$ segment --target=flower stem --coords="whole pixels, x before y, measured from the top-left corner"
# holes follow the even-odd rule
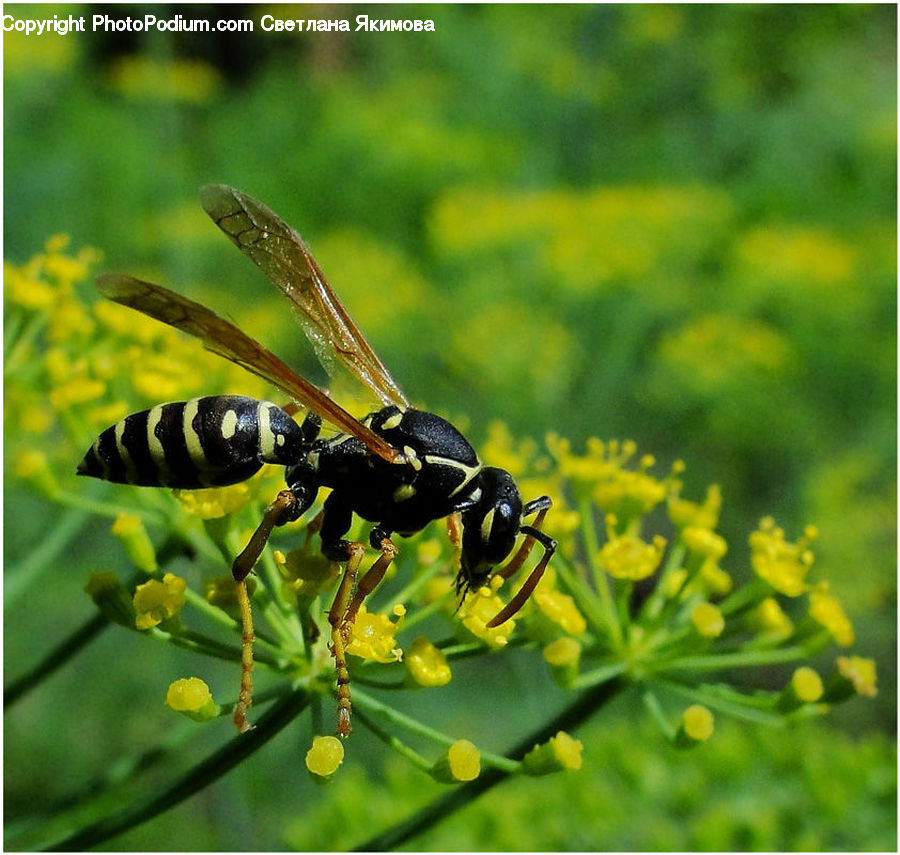
[[[510,773],[496,767],[488,769],[474,781],[454,789],[385,831],[360,844],[354,851],[388,851],[396,849],[422,832],[434,826],[487,791],[507,778]],[[589,718],[599,709],[621,693],[630,684],[624,678],[616,678],[586,692],[548,722],[523,738],[506,756],[507,760],[518,761],[536,745],[545,742],[560,731],[573,729]]]
[[[24,695],[65,664],[101,632],[112,624],[103,614],[96,614],[54,648],[33,668],[4,689],[3,702],[4,709],[9,708]]]
[[[94,847],[159,815],[182,802],[222,777],[247,757],[256,751],[296,718],[310,701],[306,687],[295,690],[273,705],[258,721],[255,728],[237,736],[187,772],[164,791],[139,801],[105,817],[46,848],[50,851],[82,851]]]

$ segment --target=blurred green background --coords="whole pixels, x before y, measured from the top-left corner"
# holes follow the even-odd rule
[[[650,727],[621,722],[624,706],[605,712],[584,733],[587,768],[569,781],[511,781],[412,846],[439,849],[894,849],[896,646],[896,9],[892,6],[124,6],[101,8],[112,16],[338,18],[433,19],[435,33],[263,33],[232,35],[96,32],[4,37],[4,258],[21,264],[58,231],[104,252],[103,266],[145,275],[229,313],[288,361],[319,380],[310,352],[276,294],[212,227],[196,200],[202,183],[227,182],[263,200],[303,233],[330,280],[412,400],[465,422],[476,445],[498,417],[518,436],[632,438],[666,468],[678,457],[687,463],[685,496],[700,498],[708,483],[720,483],[725,497],[721,530],[731,546],[724,566],[738,577],[748,565],[746,538],[763,514],[772,514],[792,538],[810,521],[820,527],[816,563],[855,620],[858,653],[878,660],[880,696],[854,701],[812,726],[773,735],[726,723],[700,752],[676,755]],[[260,754],[191,802],[112,843],[115,849],[330,849],[358,844],[438,791],[363,736],[333,788],[313,788],[301,766],[309,733],[290,728]],[[7,820],[62,797],[170,725],[159,703],[179,656],[122,633],[107,633],[68,669],[10,711],[5,720]],[[7,684],[91,613],[81,589],[89,569],[122,561],[105,525],[98,523],[51,578],[4,615]],[[560,695],[519,653],[489,674],[497,689],[483,698],[483,677],[453,688],[442,704],[463,729],[511,745]],[[9,564],[27,555],[60,511],[6,480],[4,553]],[[5,11],[22,18],[93,14],[94,7],[5,5]],[[223,729],[190,743],[184,766],[224,739]],[[7,438],[16,430],[16,413],[6,410]]]

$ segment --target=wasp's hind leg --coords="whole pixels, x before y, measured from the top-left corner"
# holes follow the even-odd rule
[[[255,638],[249,592],[247,588],[246,579],[264,549],[274,527],[296,520],[310,507],[316,493],[300,485],[295,485],[290,489],[281,491],[265,511],[263,518],[244,549],[235,559],[232,565],[232,572],[236,585],[236,593],[241,615],[241,678],[239,695],[234,711],[233,719],[239,732],[245,732],[251,728],[246,714],[252,700],[253,645]]]

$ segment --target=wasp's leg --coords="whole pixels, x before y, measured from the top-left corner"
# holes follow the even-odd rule
[[[296,520],[308,509],[314,499],[314,495],[306,495],[304,491],[287,489],[279,492],[275,499],[266,510],[260,523],[242,552],[235,559],[232,566],[232,573],[236,581],[242,581],[248,575],[259,558],[274,528]]]
[[[457,511],[447,516],[447,521],[448,537],[452,546],[457,554],[461,552],[462,534],[462,518],[461,513]]]
[[[298,519],[311,505],[315,495],[296,486],[295,488],[281,491],[265,512],[262,520],[245,548],[235,559],[232,565],[232,574],[236,583],[236,593],[241,613],[241,680],[239,696],[234,711],[235,724],[241,733],[251,728],[246,717],[246,712],[252,702],[253,645],[255,638],[250,600],[246,579],[262,552],[274,527]]]
[[[349,544],[351,555],[337,595],[329,613],[329,621],[332,627],[332,648],[337,672],[338,718],[337,734],[345,738],[352,730],[350,719],[351,710],[350,679],[346,661],[346,646],[350,643],[357,614],[366,597],[374,590],[383,578],[388,567],[397,555],[397,549],[388,537],[384,537],[380,543],[381,554],[362,578],[353,592],[353,585],[365,548],[363,544],[356,542]]]
[[[372,530],[370,541],[374,547],[380,549],[381,554],[362,578],[359,583],[352,600],[349,604],[343,618],[343,630],[345,634],[345,641],[348,641],[360,607],[367,596],[371,594],[382,580],[388,568],[399,552],[386,531],[377,527]]]
[[[346,543],[347,560],[344,573],[336,595],[328,614],[328,620],[331,627],[331,651],[334,657],[337,674],[338,716],[337,734],[342,737],[348,736],[352,730],[350,721],[351,705],[349,684],[350,678],[346,660],[346,648],[347,639],[344,632],[344,618],[350,603],[359,566],[365,552],[365,545],[358,542]]]
[[[346,561],[346,568],[328,616],[331,627],[331,647],[337,671],[338,721],[338,736],[345,737],[352,731],[350,720],[351,704],[349,683],[350,678],[346,660],[346,647],[350,642],[355,619],[364,600],[378,585],[398,551],[383,529],[375,527],[370,537],[371,542],[381,550],[381,554],[356,587],[355,582],[365,549],[365,544],[342,539],[352,521],[352,511],[332,493],[326,501],[321,525],[322,553],[333,561]]]
[[[253,643],[255,639],[249,594],[245,579],[236,582],[237,597],[241,615],[242,627],[242,637],[241,678],[239,696],[234,710],[233,719],[238,731],[242,733],[252,728],[246,717],[247,710],[252,703]]]

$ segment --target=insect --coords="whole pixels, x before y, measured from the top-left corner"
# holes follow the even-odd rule
[[[102,295],[200,339],[208,349],[268,381],[307,411],[300,425],[290,415],[299,408],[235,395],[217,395],[164,404],[127,416],[100,434],[81,460],[77,474],[138,486],[195,489],[234,484],[246,480],[268,462],[284,466],[286,488],[279,492],[232,568],[242,615],[242,680],[234,717],[239,731],[250,727],[245,713],[252,700],[253,629],[250,601],[245,582],[274,528],[296,520],[311,508],[321,487],[332,488],[318,520],[322,554],[346,565],[328,616],[337,677],[338,735],[349,735],[351,703],[346,651],[361,604],[380,582],[397,553],[391,535],[409,536],[444,516],[461,555],[456,590],[460,597],[486,583],[497,566],[510,559],[498,573],[506,579],[520,568],[536,541],[543,546],[543,555],[513,599],[487,624],[494,628],[516,614],[534,590],[557,545],[541,528],[552,501],[546,496],[524,503],[514,480],[506,470],[482,465],[471,445],[451,423],[436,415],[412,407],[331,288],[301,237],[262,203],[226,185],[210,185],[201,189],[201,204],[215,223],[287,297],[318,356],[332,376],[344,368],[380,400],[381,408],[357,420],[319,388],[299,375],[257,342],[211,310],[164,287],[121,274],[106,274],[96,280]],[[354,513],[373,524],[368,541],[380,554],[357,582],[366,544],[345,540]],[[340,431],[327,438],[321,432],[323,419]],[[516,551],[518,535],[526,535]]]

